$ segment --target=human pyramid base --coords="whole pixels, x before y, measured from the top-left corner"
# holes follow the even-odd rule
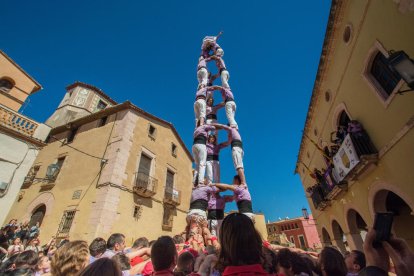
[[[197,247],[203,247],[207,245],[217,246],[217,237],[224,215],[225,204],[232,201],[236,201],[239,213],[246,215],[254,221],[251,197],[248,189],[244,172],[243,159],[244,154],[242,141],[239,131],[239,127],[235,119],[236,107],[235,98],[228,81],[230,76],[223,59],[224,52],[217,42],[222,33],[221,31],[217,36],[206,36],[203,40],[197,70],[198,87],[196,93],[194,107],[196,127],[193,136],[193,143],[192,150],[194,161],[196,166],[193,178],[193,187],[189,211],[187,217],[187,234],[188,242]],[[220,165],[219,160],[220,150],[230,145],[234,167],[237,173],[234,177],[232,185],[220,183]],[[224,107],[228,125],[217,123],[217,112]],[[217,143],[219,130],[227,130],[227,142]],[[214,61],[219,71],[214,76],[208,69],[207,65],[209,61]],[[220,91],[223,101],[214,106],[214,91]],[[232,190],[235,196],[221,196],[220,193],[227,190]],[[221,80],[221,86],[212,84],[219,76]]]

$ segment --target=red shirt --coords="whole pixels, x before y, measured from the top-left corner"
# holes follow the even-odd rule
[[[154,270],[153,266],[152,261],[149,261],[145,266],[141,273],[141,274],[145,276],[152,275],[154,271]],[[158,271],[160,272],[156,272],[159,273],[164,272],[162,271]]]
[[[140,256],[137,256],[133,258],[130,260],[130,263],[131,267],[132,267],[144,261]]]
[[[256,275],[270,275],[263,268],[260,264],[254,264],[252,265],[232,266],[227,266],[224,270],[222,274],[222,276],[235,275],[241,275],[245,276]]]

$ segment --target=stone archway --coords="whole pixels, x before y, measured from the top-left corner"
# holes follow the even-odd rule
[[[342,228],[339,223],[335,220],[333,220],[332,223],[332,231],[334,239],[333,240],[334,245],[343,253],[347,251],[348,243],[347,245],[347,240],[344,232]]]
[[[363,251],[363,244],[368,228],[366,221],[365,221],[359,213],[354,209],[349,209],[346,215],[347,222],[349,230],[348,241],[349,239],[350,246],[352,249],[356,249],[362,251]]]
[[[46,212],[46,205],[44,204],[42,204],[36,208],[33,212],[30,219],[29,225],[30,227],[36,225],[38,222],[40,227],[41,225]]]
[[[322,230],[322,244],[325,248],[325,246],[329,246],[332,245],[332,241],[330,236],[327,230],[323,227]]]
[[[413,210],[405,200],[398,194],[392,191],[386,189],[382,189],[377,192],[374,196],[372,204],[374,212],[390,212],[394,213],[393,232],[398,237],[406,240],[410,247],[414,249],[414,232],[411,230],[414,229],[414,214]]]

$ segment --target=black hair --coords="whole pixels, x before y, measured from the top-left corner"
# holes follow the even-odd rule
[[[107,248],[113,250],[115,246],[115,244],[122,244],[124,242],[125,238],[125,236],[123,234],[119,233],[114,233],[108,238],[107,243]]]
[[[102,254],[106,251],[107,247],[107,243],[106,243],[105,239],[98,237],[93,240],[89,246],[90,255],[94,257],[99,256],[97,255]]]
[[[360,267],[360,269],[362,269],[366,267],[366,261],[365,254],[362,252],[358,250],[352,250],[351,253],[352,254],[355,256],[354,260],[354,264],[358,264]]]
[[[319,263],[321,270],[325,272],[327,276],[345,276],[347,273],[347,268],[343,257],[341,253],[336,249],[332,247],[326,247],[321,251],[319,259]]]
[[[175,245],[171,237],[167,236],[162,236],[152,245],[151,254],[151,258],[154,269],[154,271],[159,271],[163,270],[168,269],[172,266],[176,257],[177,253]]]
[[[122,271],[131,269],[130,261],[128,257],[124,254],[123,253],[119,253],[115,255],[111,258],[116,262],[117,262]]]
[[[148,245],[149,243],[147,238],[145,237],[141,237],[134,241],[134,242],[132,246],[134,248],[143,248],[148,247]]]

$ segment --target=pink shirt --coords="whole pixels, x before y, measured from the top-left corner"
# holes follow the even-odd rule
[[[209,86],[202,88],[200,88],[200,89],[196,91],[196,99],[200,97],[202,97],[207,98],[207,94],[210,93],[208,92],[214,90],[214,88]]]
[[[197,200],[203,200],[208,201],[211,193],[214,193],[218,191],[218,188],[200,184],[197,187],[193,188],[190,202],[193,202]]]
[[[230,202],[234,200],[233,196],[223,196],[223,197],[218,193],[212,193],[208,202],[208,209],[211,210],[224,210],[226,202]]]
[[[243,201],[241,200],[246,200],[251,201],[251,196],[248,189],[246,185],[239,185],[234,191],[235,198],[236,202]]]
[[[196,128],[193,134],[193,138],[197,138],[196,137],[201,135],[207,138],[208,136],[208,132],[210,131],[214,131],[216,127],[209,125],[205,124],[207,125],[203,125]]]
[[[224,148],[230,144],[226,143],[221,143],[217,145],[218,144],[214,144],[207,142],[206,146],[207,148],[207,154],[210,155],[219,155],[220,150],[223,148]]]
[[[211,106],[207,105],[206,108],[206,113],[207,115],[212,114],[216,114],[219,109],[223,107],[223,105],[219,105]]]
[[[231,90],[228,88],[221,87],[220,89],[222,97],[224,101],[228,101],[233,100],[234,102],[234,96]]]
[[[241,137],[237,129],[235,128],[230,127],[226,126],[222,126],[228,131],[229,140],[238,140],[242,141]]]
[[[212,58],[207,58],[201,57],[199,60],[197,67],[197,70],[200,70],[202,68],[207,68],[207,61],[208,63],[211,59]]]

